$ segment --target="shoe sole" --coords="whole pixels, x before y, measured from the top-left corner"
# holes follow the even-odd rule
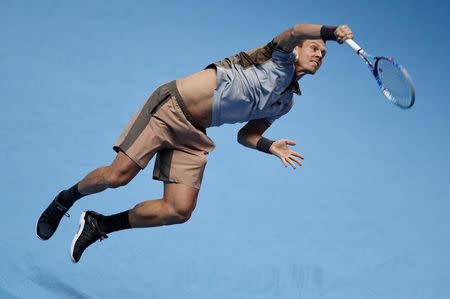
[[[85,216],[87,211],[86,211],[82,213],[80,217],[80,221],[78,231],[72,241],[71,246],[70,252],[71,260],[73,263],[77,263],[74,258],[73,255],[74,247],[77,240],[80,236],[85,224]]]

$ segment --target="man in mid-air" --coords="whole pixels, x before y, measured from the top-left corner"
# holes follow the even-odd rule
[[[126,185],[143,169],[156,154],[153,178],[164,182],[163,198],[141,202],[129,210],[108,216],[91,211],[84,211],[80,218],[80,225],[71,245],[71,258],[74,263],[78,262],[85,249],[97,240],[107,238],[107,234],[125,229],[185,223],[190,217],[195,207],[208,155],[215,147],[214,142],[206,135],[206,129],[212,126],[220,126],[227,123],[247,122],[238,132],[237,141],[247,147],[277,156],[285,166],[297,167],[302,165],[303,156],[289,147],[296,144],[288,139],[270,140],[262,136],[275,120],[288,112],[294,104],[294,94],[300,95],[299,80],[306,74],[314,75],[322,64],[326,51],[326,40],[334,40],[341,44],[347,39],[354,38],[349,26],[326,26],[310,24],[298,24],[277,36],[265,46],[231,56],[208,66],[200,71],[181,79],[167,83],[158,87],[132,119],[120,136],[113,148],[118,153],[111,165],[97,168],[72,187],[59,193],[39,218],[37,225],[37,236],[47,241],[55,232],[62,218],[76,201],[85,196],[103,191],[108,188],[115,188]]]

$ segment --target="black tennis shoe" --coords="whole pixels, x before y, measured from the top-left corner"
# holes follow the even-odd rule
[[[38,237],[43,240],[48,240],[55,232],[63,216],[70,217],[70,216],[67,212],[69,208],[62,205],[58,202],[58,200],[64,191],[61,191],[55,198],[41,215],[37,222],[36,231]]]
[[[88,247],[92,244],[98,240],[103,240],[109,237],[106,234],[100,230],[98,222],[99,219],[102,215],[92,211],[86,211],[81,214],[80,218],[80,222],[78,231],[73,240],[71,246],[71,259],[73,263],[77,263],[80,260],[81,256],[86,249]]]

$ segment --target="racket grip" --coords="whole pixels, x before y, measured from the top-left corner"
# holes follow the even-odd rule
[[[346,39],[345,42],[359,55],[366,57],[367,55],[367,53],[355,42],[351,39]]]

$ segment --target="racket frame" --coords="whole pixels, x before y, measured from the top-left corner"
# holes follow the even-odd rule
[[[351,39],[344,40],[356,53],[359,57],[365,61],[374,77],[375,77],[376,81],[386,98],[391,102],[402,109],[406,109],[410,108],[414,105],[415,99],[415,90],[414,85],[410,76],[406,69],[402,66],[394,61],[391,57],[377,56],[373,56],[369,54],[363,49],[355,42]],[[387,60],[397,68],[398,68],[404,77],[407,84],[411,92],[411,100],[408,106],[402,105],[393,99],[392,98],[389,91],[383,85],[378,73],[378,64],[380,60]],[[374,61],[373,64],[370,60]]]

